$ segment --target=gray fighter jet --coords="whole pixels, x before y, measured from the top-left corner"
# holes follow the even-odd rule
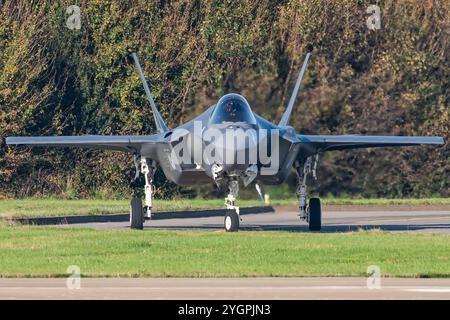
[[[378,147],[395,147],[428,144],[443,145],[444,141],[442,137],[373,136],[353,135],[305,135],[297,134],[294,128],[289,125],[289,120],[311,52],[307,54],[285,112],[277,125],[259,116],[252,111],[246,99],[238,94],[227,94],[198,117],[174,129],[169,129],[156,107],[136,54],[132,55],[149,101],[158,133],[150,135],[136,136],[106,136],[96,135],[74,136],[32,137],[8,137],[5,142],[9,145],[23,145],[45,147],[76,147],[120,151],[132,154],[136,170],[136,178],[141,171],[145,178],[145,200],[143,206],[141,198],[132,198],[130,208],[130,223],[132,229],[142,229],[144,221],[152,217],[152,202],[155,191],[152,181],[157,168],[161,168],[167,178],[179,185],[204,184],[214,180],[218,186],[229,188],[229,193],[225,200],[226,210],[224,222],[224,229],[229,232],[237,231],[240,223],[239,210],[235,203],[239,190],[240,183],[246,186],[253,182],[274,185],[284,183],[293,167],[298,177],[299,218],[308,222],[310,230],[317,231],[321,229],[321,207],[319,198],[311,198],[307,204],[306,181],[310,173],[315,179],[319,153],[328,151]]]

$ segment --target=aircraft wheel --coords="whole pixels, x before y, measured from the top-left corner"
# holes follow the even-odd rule
[[[321,229],[321,206],[320,199],[318,198],[311,198],[309,201],[309,230],[312,231],[320,231]]]
[[[139,198],[135,197],[131,199],[130,208],[130,225],[131,229],[137,229],[142,230],[143,228],[144,218],[143,213],[142,200]]]
[[[239,228],[239,216],[236,212],[235,210],[227,210],[225,215],[224,222],[224,227],[226,232],[237,232]]]

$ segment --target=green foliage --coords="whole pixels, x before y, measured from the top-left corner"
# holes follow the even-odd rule
[[[0,194],[19,196],[59,194],[69,197],[131,193],[132,162],[128,155],[77,150],[37,150],[5,148],[3,137],[12,135],[147,134],[155,131],[142,87],[129,55],[136,47],[157,103],[170,126],[174,127],[200,113],[226,92],[237,91],[247,97],[256,112],[275,121],[281,117],[308,44],[313,44],[315,49],[291,123],[302,133],[329,134],[360,133],[414,135],[440,135],[449,138],[449,81],[447,13],[449,3],[428,0],[384,1],[380,4],[382,11],[382,29],[374,31],[367,30],[365,10],[371,1],[292,0],[288,1],[186,1],[103,0],[74,1],[81,6],[82,30],[68,30],[66,9],[73,1],[22,1],[6,0],[0,7]],[[324,194],[339,194],[343,191],[368,196],[449,196],[450,151],[447,145],[441,148],[425,147],[396,150],[365,150],[327,154],[321,161],[317,191]],[[181,190],[159,175],[156,183],[164,196],[180,195]],[[188,189],[193,196],[196,190]]]

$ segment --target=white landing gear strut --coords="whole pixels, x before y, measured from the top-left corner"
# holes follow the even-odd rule
[[[226,212],[224,220],[224,225],[225,231],[230,232],[237,232],[239,228],[239,223],[240,219],[239,214],[239,207],[235,206],[235,201],[238,195],[239,191],[239,180],[231,180],[228,184],[229,192],[228,196],[225,198]]]
[[[155,193],[155,187],[152,182],[153,180],[154,174],[156,170],[156,163],[154,160],[150,160],[148,164],[146,157],[141,157],[140,163],[141,165],[141,172],[145,178],[145,187],[144,192],[145,196],[144,205],[144,219],[151,219],[151,213],[153,197]]]
[[[153,196],[155,193],[155,187],[152,183],[154,174],[156,170],[156,162],[151,159],[149,164],[146,158],[141,156],[140,162],[136,153],[133,157],[134,163],[136,167],[136,174],[133,180],[137,179],[139,175],[139,164],[140,166],[140,171],[145,177],[145,198],[144,207],[142,206],[142,202],[141,198],[135,197],[131,200],[130,209],[130,225],[131,229],[137,229],[142,230],[143,228],[144,219],[151,219],[151,213]]]

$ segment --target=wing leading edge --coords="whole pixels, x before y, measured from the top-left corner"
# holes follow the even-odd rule
[[[351,135],[297,135],[300,142],[312,144],[318,152],[338,150],[343,150],[360,148],[379,147],[391,147],[410,146],[426,144],[440,145],[444,145],[444,140],[442,137],[434,136],[373,136]]]
[[[11,145],[22,145],[42,147],[74,147],[85,148],[120,151],[134,153],[132,152],[140,151],[142,146],[145,145],[159,142],[159,135],[141,136],[114,136],[92,135],[87,135],[85,136],[59,136],[37,137],[10,137],[6,138],[6,144]]]

